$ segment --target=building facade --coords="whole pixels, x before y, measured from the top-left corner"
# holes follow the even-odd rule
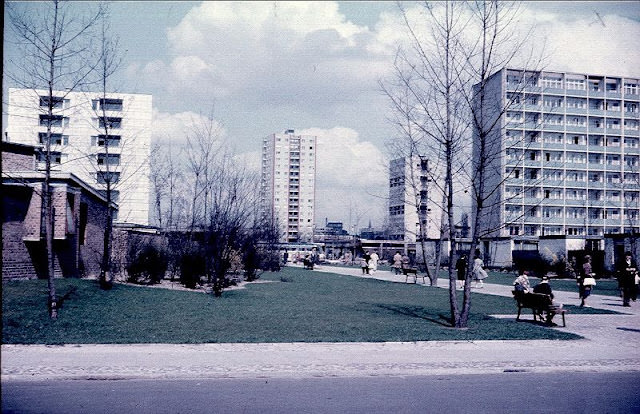
[[[409,157],[401,157],[391,161],[389,169],[389,208],[388,212],[389,240],[402,240],[413,243],[420,238],[420,223],[423,223],[424,239],[438,239],[439,235],[442,211],[434,200],[437,196],[431,184],[432,179],[428,160],[417,155]]]
[[[638,78],[545,71],[518,70],[505,68],[489,77],[484,95],[486,113],[499,118],[499,127],[490,132],[487,142],[491,153],[486,162],[485,189],[492,194],[485,203],[487,213],[479,219],[482,230],[491,237],[511,240],[516,250],[519,243],[526,244],[545,236],[557,236],[584,240],[584,248],[603,249],[605,235],[637,232],[640,224],[640,111],[640,83]],[[476,167],[479,163],[478,146],[474,145],[473,161]],[[481,104],[476,93],[476,109]],[[473,141],[478,142],[477,130]]]
[[[280,233],[280,240],[284,243],[309,242],[313,241],[313,233],[315,206],[315,189],[317,142],[317,137],[308,135],[296,135],[294,130],[287,130],[283,133],[275,133],[264,138],[262,149],[261,184],[261,213],[278,225]]]
[[[47,267],[46,242],[43,237],[43,203],[44,173],[36,171],[38,147],[2,141],[2,209],[2,280],[46,277]],[[107,211],[107,203],[103,195],[71,173],[53,171],[50,179],[54,212],[53,242],[54,270],[55,277],[97,276],[100,271]]]
[[[47,125],[51,123],[51,167],[52,171],[69,172],[100,191],[104,192],[107,180],[112,183],[112,200],[119,205],[116,222],[148,225],[150,220],[150,160],[152,101],[151,95],[133,94],[108,94],[106,98],[97,93],[71,92],[54,92],[52,119],[48,119],[48,91],[36,91],[28,89],[9,89],[7,140],[11,142],[45,146]],[[44,158],[40,156],[37,168],[44,169]],[[105,124],[109,126],[105,134]]]

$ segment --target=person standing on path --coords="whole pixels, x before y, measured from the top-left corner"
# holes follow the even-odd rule
[[[580,307],[584,307],[586,302],[587,297],[591,294],[592,285],[588,284],[585,284],[585,278],[594,278],[595,274],[592,269],[592,265],[591,262],[592,260],[590,255],[586,255],[584,259],[585,263],[583,264],[583,268],[581,273],[576,276],[579,289],[579,296],[581,300]]]
[[[393,257],[393,263],[392,267],[394,270],[396,275],[398,275],[402,273],[402,256],[401,254],[398,250]]]
[[[362,271],[363,274],[369,274],[369,268],[370,256],[368,251],[365,251],[361,259],[361,263]]]
[[[636,279],[638,275],[637,265],[633,259],[631,253],[632,252],[625,252],[625,257],[622,261],[619,267],[619,285],[622,290],[623,300],[623,306],[628,307],[630,306],[630,300],[636,301],[637,295]]]
[[[459,286],[459,288],[463,288],[465,280],[467,264],[467,259],[466,255],[462,255],[457,261],[456,263],[457,275],[457,279]]]

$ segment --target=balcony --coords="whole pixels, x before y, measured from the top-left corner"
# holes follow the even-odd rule
[[[564,148],[564,144],[560,143],[544,143],[544,148],[547,149],[554,149],[563,150]]]
[[[566,127],[566,132],[569,133],[586,133],[587,131],[587,127],[585,126],[573,125],[567,124]]]
[[[566,93],[568,97],[569,96],[573,96],[586,97],[587,95],[587,91],[583,89],[580,90],[576,89],[567,89]]]
[[[567,107],[566,110],[566,114],[569,115],[586,115],[588,114],[588,110],[585,108]]]

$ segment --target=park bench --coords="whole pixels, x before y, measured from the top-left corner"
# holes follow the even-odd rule
[[[538,319],[542,322],[546,322],[547,324],[551,324],[551,320],[554,315],[560,314],[562,317],[563,328],[566,326],[565,315],[566,310],[561,307],[563,306],[554,305],[550,296],[542,293],[533,293],[513,290],[512,293],[517,303],[518,311],[516,319],[518,322],[523,308],[528,308],[532,310],[534,321]]]
[[[406,267],[403,265],[401,269],[403,274],[404,276],[405,274],[405,283],[407,283],[410,275],[413,275],[414,279],[414,283],[417,283],[417,280],[420,276],[423,280],[423,284],[426,284],[424,275],[420,275],[417,268]]]

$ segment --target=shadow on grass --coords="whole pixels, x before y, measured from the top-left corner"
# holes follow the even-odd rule
[[[428,314],[424,312],[424,308],[417,306],[407,306],[379,304],[376,304],[373,306],[383,309],[387,310],[393,313],[417,318],[432,322],[439,325],[446,327],[452,327],[451,321],[449,317],[441,314],[437,315],[437,318]]]
[[[66,300],[70,298],[77,290],[77,286],[71,286],[67,292],[62,296],[58,298],[57,303],[57,307],[58,309],[62,308]]]

